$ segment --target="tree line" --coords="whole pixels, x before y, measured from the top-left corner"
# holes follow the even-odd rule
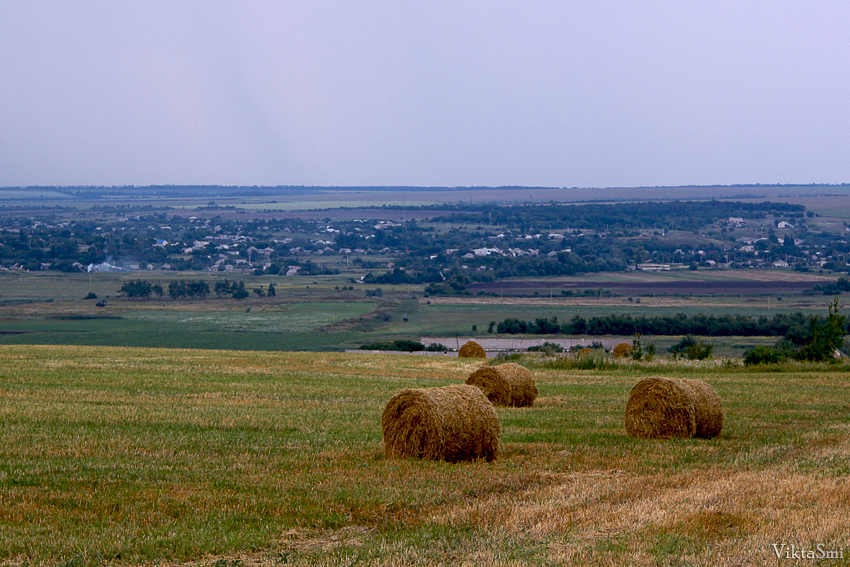
[[[656,226],[684,230],[693,230],[729,217],[741,217],[745,219],[762,219],[769,214],[792,218],[801,218],[805,213],[805,207],[801,205],[773,202],[750,203],[711,200],[707,201],[687,201],[637,202],[606,204],[560,204],[554,203],[507,207],[493,204],[487,204],[474,207],[464,204],[454,206],[457,210],[436,219],[451,222],[461,222],[487,225],[514,226],[529,230],[533,227],[566,227],[601,231],[622,230]],[[452,206],[441,205],[441,210],[447,210]]]
[[[777,314],[772,317],[752,317],[740,315],[712,315],[698,314],[689,316],[681,313],[675,315],[650,317],[615,314],[585,318],[576,314],[568,321],[560,322],[556,316],[528,321],[515,318],[507,318],[501,322],[491,321],[487,333],[545,335],[552,334],[575,335],[658,335],[737,336],[772,336],[779,337],[803,335],[809,332],[810,319],[800,312],[788,314]]]
[[[195,281],[177,280],[169,283],[167,290],[168,296],[175,300],[182,299],[205,299],[210,295],[211,291],[208,283],[202,280]],[[118,291],[126,298],[132,300],[144,300],[149,299],[153,296],[160,298],[167,294],[161,284],[153,284],[145,280],[137,279],[138,280],[125,282]],[[215,283],[214,292],[218,298],[230,297],[234,299],[244,299],[251,294],[246,290],[244,281],[236,281],[222,280]],[[276,289],[273,283],[269,283],[268,288],[257,287],[253,291],[258,297],[276,297]]]

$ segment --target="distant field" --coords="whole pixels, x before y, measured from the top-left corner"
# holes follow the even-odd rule
[[[570,277],[523,279],[511,279],[488,283],[473,283],[466,287],[473,295],[482,292],[499,295],[559,296],[563,290],[578,293],[602,289],[619,296],[678,296],[685,301],[688,296],[738,296],[764,299],[768,294],[791,300],[802,297],[801,293],[815,286],[836,281],[838,276],[775,270],[685,271],[609,273]],[[100,298],[118,297],[123,282],[140,279],[159,284],[167,289],[169,283],[178,280],[194,281],[205,280],[212,290],[217,280],[244,280],[249,289],[274,283],[280,297],[315,297],[316,293],[334,294],[337,287],[350,285],[349,275],[312,277],[254,276],[250,274],[224,274],[208,272],[104,272],[88,274],[66,274],[54,272],[25,272],[0,272],[0,305],[12,302],[34,300],[79,301],[89,293],[94,293]],[[366,288],[382,287],[387,290],[401,292],[408,289],[421,295],[425,285],[399,286],[358,286],[354,292],[362,296]]]
[[[64,193],[50,188],[0,188],[0,206],[71,206],[84,210],[105,205],[142,205],[148,207],[169,207],[179,210],[193,211],[211,201],[220,206],[235,206],[253,215],[269,211],[301,211],[382,206],[412,207],[437,204],[480,203],[488,202],[510,204],[560,202],[614,202],[628,200],[727,199],[745,201],[773,200],[805,204],[811,210],[829,216],[850,218],[849,186],[824,186],[761,185],[757,186],[709,186],[618,188],[538,187],[294,187],[262,188],[253,194],[245,188],[207,187],[184,187],[171,191],[154,188],[86,188],[87,196],[71,196],[69,192],[80,188],[62,188]]]
[[[175,309],[164,309],[161,305],[154,309],[140,309],[133,305],[123,309],[106,308],[87,314],[69,313],[67,309],[51,312],[52,305],[17,309],[17,318],[4,320],[0,336],[0,344],[58,344],[163,347],[245,350],[332,350],[341,348],[340,342],[357,342],[357,337],[351,333],[321,333],[320,328],[345,318],[362,316],[376,307],[372,302],[300,302],[278,305],[273,308],[237,309],[207,309],[202,305],[182,305]]]
[[[461,383],[480,363],[456,358],[332,353],[275,353],[122,348],[0,346],[0,566],[190,565],[200,567],[393,565],[430,566],[469,564],[499,567],[530,565],[618,566],[691,565],[778,565],[772,543],[847,551],[850,503],[850,415],[847,368],[794,366],[783,370],[755,371],[713,363],[630,365],[606,371],[549,370],[530,366],[541,393],[532,409],[497,408],[502,431],[500,456],[493,462],[449,464],[384,458],[379,417],[389,397],[400,389]],[[697,378],[708,381],[722,398],[726,416],[722,435],[711,440],[642,441],[625,435],[622,414],[630,387],[646,375]]]
[[[290,278],[243,275],[248,289],[275,283],[278,291],[275,298],[250,297],[241,301],[211,297],[204,301],[174,301],[168,298],[132,302],[118,297],[118,290],[125,281],[143,277],[167,287],[172,279],[206,280],[212,289],[222,275],[202,273],[100,273],[96,274],[0,273],[0,344],[63,344],[253,350],[341,350],[376,341],[427,336],[485,336],[490,322],[513,318],[528,320],[553,317],[565,322],[576,314],[586,318],[616,314],[653,317],[681,313],[688,315],[701,313],[758,316],[800,311],[807,314],[825,315],[830,297],[793,293],[819,282],[835,280],[810,274],[741,272],[716,275],[700,271],[692,282],[684,278],[692,272],[657,274],[650,273],[608,274],[590,277],[511,281],[493,285],[495,296],[423,296],[423,286],[383,286],[382,298],[366,296],[378,286],[356,286],[356,290],[342,290],[349,282],[343,277]],[[712,338],[718,356],[739,356],[758,339]],[[561,290],[606,289],[616,295],[562,297]],[[677,294],[637,293],[639,289],[680,290]],[[730,284],[749,290],[751,294],[730,294]],[[82,299],[91,292],[107,304],[97,308],[96,301]],[[707,286],[688,293],[682,291],[686,285]],[[789,278],[781,292],[777,289],[785,276]],[[658,338],[665,346],[675,339]]]
[[[615,294],[624,295],[655,296],[678,295],[715,295],[719,296],[738,295],[776,295],[799,294],[806,290],[810,290],[815,285],[811,279],[807,281],[756,279],[702,281],[696,280],[679,279],[664,281],[596,282],[597,287],[592,287],[593,283],[581,281],[556,283],[547,281],[536,280],[496,282],[490,283],[473,283],[466,287],[474,293],[483,292],[500,295],[535,294],[560,294],[565,291],[571,292],[599,289],[603,289]],[[818,278],[817,283],[835,280],[833,278]]]
[[[830,195],[803,197],[793,197],[784,199],[786,202],[804,205],[807,210],[815,213],[825,218],[825,220],[836,219],[850,219],[850,198],[845,194],[843,195]]]

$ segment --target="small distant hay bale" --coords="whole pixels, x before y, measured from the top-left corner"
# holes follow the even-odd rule
[[[387,403],[381,420],[386,456],[390,458],[403,458],[408,457],[455,462],[473,460],[482,458],[492,462],[498,455],[500,426],[493,406],[478,387],[457,384],[443,387],[420,389],[405,389],[395,394]]]
[[[713,388],[702,380],[673,379],[658,377],[651,377],[639,381],[631,390],[625,411],[625,428],[630,436],[649,439],[658,439],[680,437],[714,437],[720,434],[723,424],[723,412],[721,400]]]
[[[480,388],[493,405],[499,406],[528,407],[532,406],[538,394],[538,390],[530,371],[518,364],[512,363],[507,363],[496,366],[483,366],[471,374],[464,383]]]
[[[458,352],[458,357],[463,358],[486,358],[486,352],[481,345],[473,341],[469,341],[461,346]]]
[[[577,358],[581,358],[585,356],[590,355],[593,353],[593,349],[588,347],[583,347],[577,354]]]
[[[618,344],[617,344],[613,350],[613,356],[616,358],[624,358],[630,355],[633,349],[632,345],[623,342]]]

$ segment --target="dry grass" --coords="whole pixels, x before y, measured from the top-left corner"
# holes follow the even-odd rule
[[[819,542],[834,548],[848,545],[847,522],[839,515],[847,509],[850,496],[850,478],[824,478],[816,474],[800,474],[789,471],[738,471],[700,470],[672,474],[639,475],[617,470],[566,475],[555,484],[533,489],[519,501],[499,495],[441,510],[433,518],[457,528],[471,524],[486,526],[486,532],[495,539],[521,533],[538,542],[550,542],[548,559],[558,564],[613,565],[658,565],[653,545],[665,535],[680,539],[680,560],[690,565],[763,565],[772,563],[769,543],[794,543],[810,547]],[[624,552],[607,558],[599,546],[612,539],[618,540]]]
[[[746,372],[714,366],[659,366],[610,372],[535,370],[539,395],[533,408],[496,408],[502,431],[498,460],[458,463],[384,458],[380,419],[385,401],[399,389],[433,387],[462,382],[480,363],[452,358],[330,353],[254,353],[63,347],[0,347],[0,565],[185,565],[229,567],[258,565],[580,565],[665,565],[730,566],[778,564],[771,543],[850,549],[850,412],[847,368],[804,368],[783,372]],[[726,418],[721,436],[713,439],[641,440],[626,436],[621,416],[637,371],[677,378],[701,378],[711,383],[723,399]]]

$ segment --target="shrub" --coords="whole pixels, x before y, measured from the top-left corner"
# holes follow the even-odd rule
[[[561,353],[565,351],[562,346],[556,343],[545,342],[541,345],[535,345],[528,347],[527,352],[542,352],[548,355],[556,353]]]
[[[591,354],[576,358],[568,356],[563,356],[559,357],[554,360],[548,360],[536,366],[543,368],[558,370],[568,370],[572,369],[585,370],[614,370],[621,367],[619,363],[606,356],[594,355],[591,351]]]
[[[632,349],[630,353],[631,358],[638,361],[641,360],[652,361],[655,354],[655,345],[651,343],[644,349],[642,345],[641,338],[642,337],[640,333],[636,333],[632,345]]]
[[[412,352],[425,350],[425,347],[420,342],[408,339],[398,339],[391,342],[379,342],[360,345],[360,350],[376,350],[397,351]]]
[[[713,345],[704,345],[701,340],[698,344],[692,335],[687,335],[669,349],[677,358],[685,356],[688,360],[702,360],[712,357]]]
[[[493,359],[492,364],[499,364],[505,362],[518,361],[523,359],[522,355],[518,353],[512,352],[503,351],[498,353]]]
[[[745,366],[757,365],[776,364],[786,361],[786,355],[780,350],[770,347],[758,345],[746,352],[744,356],[744,362]]]

